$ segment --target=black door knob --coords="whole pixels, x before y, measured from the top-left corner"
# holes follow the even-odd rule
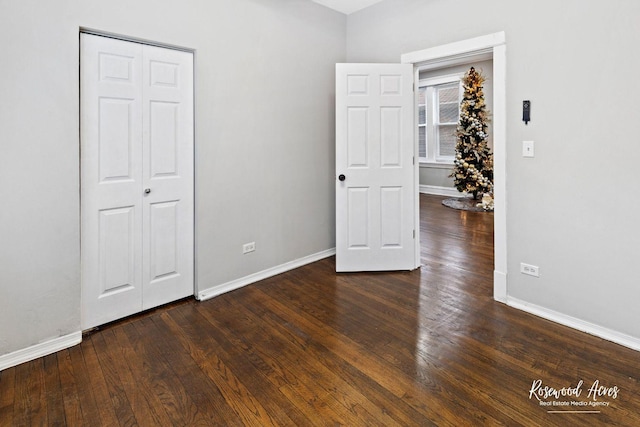
[[[346,178],[344,174],[340,174],[338,177],[339,181],[345,181]]]

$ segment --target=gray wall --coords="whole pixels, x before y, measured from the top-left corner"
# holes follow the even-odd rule
[[[78,37],[80,26],[196,49],[196,148],[197,284],[201,290],[334,247],[334,63],[345,61],[345,16],[305,0],[214,0],[64,1],[0,0],[0,58],[0,201],[0,355],[80,330],[79,144]],[[256,253],[242,256],[241,244],[256,241]]]
[[[419,184],[454,189],[454,180],[448,176],[452,173],[453,168],[448,166],[447,167],[441,166],[436,167],[421,163],[419,169]]]
[[[640,63],[637,47],[639,37],[640,3],[626,0],[581,0],[521,2],[506,0],[488,0],[480,4],[470,0],[459,0],[454,6],[449,1],[387,0],[348,17],[347,54],[350,62],[398,62],[401,54],[505,30],[507,45],[507,176],[508,296],[640,339],[640,313],[637,308],[640,297],[637,270],[640,233],[638,218],[640,199],[634,196],[640,142],[633,128],[640,114],[640,87],[637,76]],[[532,278],[519,273],[520,261],[540,266],[540,278]],[[532,120],[527,127],[520,119],[523,99],[532,101]],[[535,140],[535,159],[522,158],[522,140]]]
[[[635,270],[640,237],[637,221],[640,199],[631,197],[640,145],[632,127],[640,113],[640,85],[634,84],[640,64],[637,48],[640,3],[626,0],[513,2],[508,0],[488,0],[482,3],[460,0],[452,13],[450,1],[388,0],[347,18],[306,0],[155,0],[123,1],[70,0],[64,1],[0,0],[0,95],[0,355],[80,330],[78,119],[78,28],[82,26],[196,49],[197,285],[203,290],[334,246],[334,62],[399,62],[400,54],[504,30],[507,38],[507,138],[508,294],[512,296],[640,339],[640,320],[636,306],[640,296]],[[540,266],[539,280],[518,274],[520,261]],[[536,159],[521,158],[521,140],[536,140]],[[521,121],[521,100],[532,99],[532,122],[526,127]],[[241,244],[255,240],[258,250],[249,256],[241,255]],[[424,19],[437,16],[428,26]]]
[[[491,116],[493,105],[493,64],[492,60],[486,60],[468,64],[441,68],[439,69],[425,71],[420,73],[420,79],[424,79],[461,73],[466,73],[472,65],[486,78],[483,88],[487,110]],[[436,166],[430,165],[427,163],[420,163],[419,180],[420,185],[425,185],[454,188],[454,180],[447,175],[451,174],[453,167],[443,169],[442,165]],[[492,122],[488,121],[488,141],[489,147],[493,148],[493,133]]]

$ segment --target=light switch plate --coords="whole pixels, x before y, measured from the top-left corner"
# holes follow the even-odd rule
[[[534,157],[534,141],[523,141],[523,154],[522,152],[523,157]]]

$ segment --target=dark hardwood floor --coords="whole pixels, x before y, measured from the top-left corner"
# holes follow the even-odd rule
[[[184,300],[105,327],[84,337],[82,345],[0,372],[0,426],[50,425],[127,426],[237,425],[456,426],[501,425],[545,426],[594,425],[640,426],[640,353],[541,319],[492,301],[493,214],[455,211],[441,205],[439,196],[421,197],[422,268],[412,272],[335,274],[333,257],[203,302]],[[609,406],[542,406],[530,391],[536,380],[542,380],[541,388],[579,387],[580,396],[541,399],[552,402],[594,402],[588,394],[595,380],[603,387],[617,387],[616,396],[598,396],[597,402],[609,402]],[[553,413],[548,411],[593,411],[598,413]]]

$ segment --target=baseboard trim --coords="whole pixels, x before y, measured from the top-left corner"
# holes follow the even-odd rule
[[[427,185],[420,185],[419,188],[420,193],[440,196],[453,197],[466,197],[465,195],[459,192],[456,188]]]
[[[206,289],[197,293],[197,300],[204,301],[224,293],[232,291],[267,278],[298,268],[303,266],[329,257],[335,255],[337,249],[334,248],[324,251],[301,258],[264,270],[229,282]]]
[[[71,334],[60,337],[10,353],[0,356],[0,371],[13,367],[18,365],[68,348],[78,344],[82,341],[82,332],[78,331]]]
[[[507,305],[565,326],[584,332],[638,351],[640,351],[640,339],[633,337],[629,335],[593,324],[543,307],[514,298],[508,296],[507,301]]]

